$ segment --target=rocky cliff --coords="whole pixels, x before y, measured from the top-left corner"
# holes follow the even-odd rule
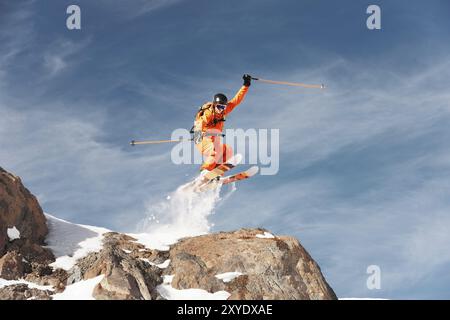
[[[181,239],[166,250],[156,250],[141,240],[139,236],[118,233],[103,229],[78,225],[44,215],[36,199],[22,184],[19,178],[0,168],[0,299],[188,299],[192,298],[209,299],[336,299],[336,295],[325,280],[317,264],[294,237],[275,236],[262,229],[243,229],[233,232],[223,232]]]
[[[27,274],[39,277],[51,271],[47,264],[54,260],[54,256],[50,250],[43,247],[48,230],[45,217],[39,204],[35,197],[24,187],[19,177],[13,175],[0,168],[0,279],[9,280],[19,279]],[[24,293],[27,288],[20,288]],[[3,290],[10,290],[10,288],[2,289]]]
[[[5,250],[14,245],[20,251],[31,249],[35,245],[43,244],[48,231],[45,218],[41,208],[37,200],[23,185],[20,178],[9,173],[0,167],[0,254],[4,254]],[[14,233],[15,228],[20,231],[20,241],[12,244],[8,241],[8,228],[10,233]]]

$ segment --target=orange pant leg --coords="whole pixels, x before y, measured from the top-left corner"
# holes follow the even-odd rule
[[[205,158],[203,165],[202,164],[201,169],[205,169],[210,170],[214,169],[217,165],[225,162],[232,157],[232,149],[229,145],[220,143],[220,139],[204,138],[201,143],[196,145],[197,149],[200,151]]]
[[[231,147],[227,144],[222,144],[221,147],[222,152],[223,162],[227,162],[233,155],[233,152]]]

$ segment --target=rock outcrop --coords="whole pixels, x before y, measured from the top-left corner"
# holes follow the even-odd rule
[[[262,235],[267,231],[262,229],[243,229],[233,232],[224,232],[189,238],[181,240],[171,248],[169,258],[171,263],[164,274],[175,274],[171,285],[177,289],[202,288],[210,292],[224,290],[231,294],[230,299],[243,299],[247,300],[262,299],[336,299],[336,296],[325,280],[317,264],[295,238],[289,237],[267,237],[258,238],[257,235]],[[216,275],[231,272],[243,274],[226,283],[215,276]]]
[[[71,275],[68,280],[68,284],[79,281],[83,279],[89,279],[101,275],[105,276],[95,289],[93,296],[97,299],[101,300],[106,299],[118,300],[125,299],[139,300],[143,299],[148,300],[157,299],[158,295],[156,289],[157,285],[161,283],[161,272],[159,268],[148,262],[158,257],[157,251],[147,250],[143,245],[136,243],[134,239],[126,235],[112,232],[104,235],[103,248],[100,252],[90,254],[86,257],[79,260],[76,265],[71,271]]]
[[[78,261],[75,267],[70,271],[71,275],[68,280],[68,284],[82,280],[90,279],[103,274],[104,278],[94,290],[94,298],[99,299],[164,299],[157,289],[164,276],[174,276],[171,285],[178,290],[198,288],[211,293],[222,291],[230,293],[229,299],[243,300],[270,299],[336,299],[336,295],[324,279],[319,267],[295,238],[289,237],[258,238],[257,235],[262,235],[268,231],[261,229],[243,229],[233,232],[224,232],[182,239],[171,247],[169,251],[149,250],[129,236],[116,233],[109,233],[104,235],[104,247],[100,252],[92,253]],[[229,282],[225,282],[216,276],[230,272],[240,274]],[[161,267],[167,261],[167,266]]]
[[[56,285],[55,276],[49,277],[54,271],[47,265],[56,259],[50,250],[45,247],[45,240],[48,230],[44,214],[37,200],[22,183],[20,178],[6,171],[0,167],[0,279],[8,280],[29,279],[36,283],[46,285],[51,283]],[[43,291],[29,287],[23,283],[9,286],[0,287],[0,299],[26,299],[34,297],[38,299],[50,299],[49,291]],[[61,272],[56,273],[60,279]]]
[[[2,255],[7,251],[17,250],[26,258],[40,257],[46,259],[51,259],[51,254],[47,252],[47,256],[43,257],[45,253],[41,246],[43,244],[48,231],[45,217],[37,200],[23,185],[20,178],[9,173],[0,167],[0,255]],[[8,235],[8,229],[18,234],[18,238],[11,241]]]
[[[45,240],[48,230],[45,217],[36,199],[22,184],[20,179],[0,168],[0,299],[52,299],[54,294],[64,292],[68,286],[75,285],[94,278],[99,279],[91,293],[94,299],[169,299],[167,292],[181,292],[185,289],[202,289],[206,294],[225,292],[230,299],[336,299],[336,295],[325,280],[317,264],[295,238],[282,236],[273,236],[263,229],[243,229],[232,232],[223,232],[181,239],[166,251],[153,250],[146,247],[131,236],[114,232],[101,233],[102,247],[82,255],[68,271],[60,269],[51,264],[56,258],[46,246]],[[79,231],[84,227],[64,222],[65,228],[72,225]],[[89,238],[97,234],[89,230]],[[37,284],[30,287],[30,283]]]
[[[23,277],[24,273],[24,268],[23,259],[21,255],[15,251],[6,253],[3,257],[0,258],[0,278],[8,280],[12,280],[17,279]]]
[[[49,290],[41,290],[34,288],[29,288],[29,286],[25,284],[18,284],[14,285],[8,286],[0,290],[0,300],[51,300],[51,296],[53,292]]]

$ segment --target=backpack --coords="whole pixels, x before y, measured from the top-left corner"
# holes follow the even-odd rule
[[[203,117],[204,112],[209,109],[212,108],[212,112],[215,116],[215,111],[212,102],[207,102],[200,107],[196,114],[194,124],[191,129],[190,132],[190,133],[194,133],[194,129],[196,126],[197,122],[202,115]],[[218,122],[222,121],[226,121],[224,117],[217,119],[214,117],[213,123],[214,125]]]

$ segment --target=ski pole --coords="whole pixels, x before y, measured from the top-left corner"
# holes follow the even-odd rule
[[[171,143],[186,142],[195,140],[192,138],[188,139],[168,140],[148,140],[138,141],[132,140],[129,144],[133,146],[138,145],[154,144]],[[225,134],[221,133],[208,133],[204,134],[205,137],[214,136],[218,136],[225,137]]]
[[[193,139],[180,139],[176,140],[165,140],[149,141],[151,140],[138,141],[132,140],[129,144],[133,146],[137,145],[154,144],[170,143],[174,143],[188,141],[193,141]]]
[[[255,80],[260,81],[266,83],[272,84],[276,84],[292,86],[308,88],[323,89],[325,88],[324,84],[319,85],[313,84],[297,83],[281,81],[277,81],[264,79],[253,77],[252,76],[252,80]]]

